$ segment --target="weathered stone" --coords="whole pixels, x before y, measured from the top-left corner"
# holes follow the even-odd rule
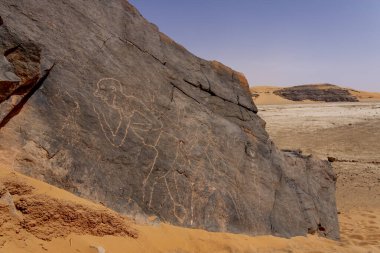
[[[16,74],[12,72],[12,68],[10,64],[7,59],[3,56],[0,56],[0,103],[7,99],[17,88],[21,80],[20,79]]]
[[[0,210],[4,208],[7,209],[7,210],[9,214],[12,218],[17,220],[20,221],[22,220],[22,215],[17,212],[13,199],[11,195],[4,186],[0,183]]]
[[[19,171],[102,203],[122,213],[156,215],[162,220],[183,226],[202,228],[213,231],[226,231],[251,234],[273,234],[283,236],[303,235],[315,231],[332,239],[339,236],[335,202],[335,177],[329,164],[309,157],[290,155],[277,150],[265,130],[265,122],[256,115],[257,109],[251,100],[243,75],[219,63],[205,61],[195,56],[160,32],[157,27],[146,21],[133,6],[123,0],[108,1],[102,0],[89,1],[1,0],[0,11],[4,23],[0,28],[0,51],[7,59],[20,87],[6,95],[7,113],[0,123],[0,161]],[[20,99],[8,100],[17,95]]]
[[[278,95],[292,101],[300,101],[309,100],[314,101],[335,102],[357,102],[359,101],[356,97],[352,95],[348,89],[345,89],[335,85],[327,84],[315,85],[302,85],[284,88],[274,91],[274,94]]]

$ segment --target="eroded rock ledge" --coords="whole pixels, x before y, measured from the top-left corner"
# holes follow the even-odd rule
[[[8,165],[19,171],[107,205],[120,213],[156,215],[162,220],[183,226],[256,235],[263,234],[290,236],[318,233],[331,238],[339,238],[335,199],[335,177],[329,164],[309,157],[296,156],[278,151],[265,132],[265,122],[260,118],[248,92],[248,84],[243,75],[217,62],[205,61],[195,56],[160,32],[157,27],[147,21],[126,1],[91,1],[3,0],[0,4],[0,15],[3,21],[0,27],[0,51],[2,55],[0,74],[1,89],[0,98],[1,127],[0,132],[0,162]]]

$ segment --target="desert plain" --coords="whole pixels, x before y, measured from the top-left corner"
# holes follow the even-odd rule
[[[380,252],[380,151],[380,102],[360,102],[358,103],[308,103],[273,105],[261,105],[259,114],[267,123],[267,129],[275,143],[281,148],[287,150],[299,150],[305,155],[313,155],[323,159],[330,158],[337,177],[337,189],[336,193],[341,234],[341,243],[346,246],[358,246],[364,249],[368,247],[367,252]]]

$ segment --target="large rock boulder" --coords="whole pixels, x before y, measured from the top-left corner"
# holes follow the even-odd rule
[[[205,61],[195,56],[160,32],[156,26],[148,22],[125,0],[96,0],[92,1],[64,0],[59,1],[37,0],[1,0],[0,5],[1,24],[0,29],[0,103],[0,162],[26,174],[102,203],[121,213],[155,215],[164,221],[183,226],[201,228],[213,231],[226,231],[256,235],[261,234],[292,236],[316,232],[331,238],[339,237],[335,200],[335,176],[329,164],[315,159],[278,151],[269,138],[250,96],[247,83],[243,75],[217,62]]]

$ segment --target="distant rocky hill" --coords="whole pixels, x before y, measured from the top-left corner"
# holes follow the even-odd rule
[[[308,100],[313,101],[336,102],[356,102],[359,100],[350,94],[349,90],[341,88],[337,86],[329,84],[322,85],[303,85],[280,89],[275,91],[274,94],[278,95],[292,101],[301,101]]]
[[[161,220],[182,226],[240,233],[288,236],[316,233],[331,238],[339,238],[339,231],[335,199],[335,187],[336,177],[329,163],[291,152],[280,152],[265,131],[265,123],[258,115],[243,75],[215,61],[211,62],[198,58],[160,32],[156,26],[145,20],[137,10],[125,0],[61,1],[39,0],[1,0],[0,5],[0,72],[0,162],[6,166],[103,204],[121,213],[139,216],[156,215]]]
[[[310,84],[306,85],[302,85],[290,87],[259,86],[250,88],[255,103],[261,104],[280,103],[305,102],[353,102],[373,100],[380,100],[380,93],[373,93],[358,91],[331,84]]]

